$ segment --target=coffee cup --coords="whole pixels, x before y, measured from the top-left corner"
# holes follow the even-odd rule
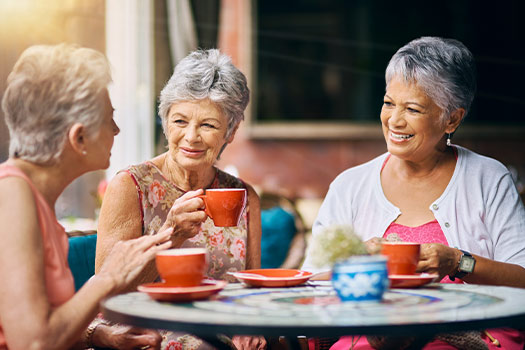
[[[165,283],[171,287],[192,287],[201,285],[203,279],[208,265],[207,260],[206,249],[202,248],[179,248],[165,250],[157,253],[155,259],[157,270]]]
[[[419,259],[420,249],[420,244],[412,242],[382,242],[381,254],[387,256],[388,259],[387,264],[387,268],[390,275],[413,275],[415,273]]]
[[[204,200],[206,213],[213,221],[215,226],[222,227],[227,227],[238,226],[241,217],[246,204],[246,190],[237,188],[222,188],[220,189],[207,189],[204,195],[198,196]]]

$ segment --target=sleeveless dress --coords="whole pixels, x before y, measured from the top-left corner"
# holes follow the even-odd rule
[[[248,204],[238,227],[215,227],[210,217],[203,223],[198,234],[184,243],[182,248],[197,247],[206,248],[208,251],[209,265],[206,278],[225,280],[235,282],[235,278],[227,273],[245,269],[247,236],[249,215]],[[139,204],[141,210],[143,234],[151,235],[157,233],[167,217],[169,211],[176,199],[182,196],[185,192],[169,181],[153,163],[146,162],[123,170],[131,176],[136,186]],[[210,345],[192,335],[167,332],[161,349],[177,350],[185,349],[208,349]],[[247,188],[241,180],[216,168],[216,176],[209,188]]]
[[[29,185],[32,191],[34,198],[37,212],[39,227],[42,235],[44,260],[44,270],[46,285],[46,289],[49,302],[52,307],[57,307],[69,300],[74,295],[75,290],[73,277],[68,265],[68,239],[64,228],[59,224],[53,211],[49,206],[43,196],[36,188],[28,177],[19,168],[4,163],[0,165],[0,180],[7,177],[19,177],[25,180]],[[7,349],[7,346],[1,325],[0,326],[0,349]]]

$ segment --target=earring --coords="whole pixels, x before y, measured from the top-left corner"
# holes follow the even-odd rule
[[[87,155],[87,151],[85,150],[83,150],[82,153],[82,155],[85,155],[83,156]]]
[[[446,144],[448,147],[451,147],[451,134],[449,133],[447,137]]]

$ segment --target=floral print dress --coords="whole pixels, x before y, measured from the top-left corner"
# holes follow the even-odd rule
[[[215,227],[210,217],[202,224],[200,232],[192,238],[187,240],[182,246],[183,248],[196,247],[206,248],[208,252],[209,264],[207,274],[208,278],[224,280],[234,282],[235,278],[227,273],[245,269],[248,219],[249,209],[247,205],[240,223],[237,227]],[[169,211],[176,199],[182,196],[185,192],[169,181],[153,163],[147,162],[124,169],[131,176],[136,186],[142,216],[143,234],[149,235],[156,234],[166,219]],[[162,349],[179,350],[208,349],[210,345],[191,335],[167,332]],[[210,188],[246,188],[245,184],[239,179],[216,168],[216,176]]]

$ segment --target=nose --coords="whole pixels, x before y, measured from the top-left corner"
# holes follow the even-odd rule
[[[120,129],[114,120],[113,121],[113,132],[114,136],[116,136],[120,133]]]
[[[200,136],[198,125],[189,124],[187,128],[185,128],[185,138],[187,142],[191,143],[196,142],[199,140]]]
[[[391,114],[388,120],[390,126],[401,127],[399,126],[404,126],[406,122],[404,117],[403,112],[398,106],[391,111]]]

